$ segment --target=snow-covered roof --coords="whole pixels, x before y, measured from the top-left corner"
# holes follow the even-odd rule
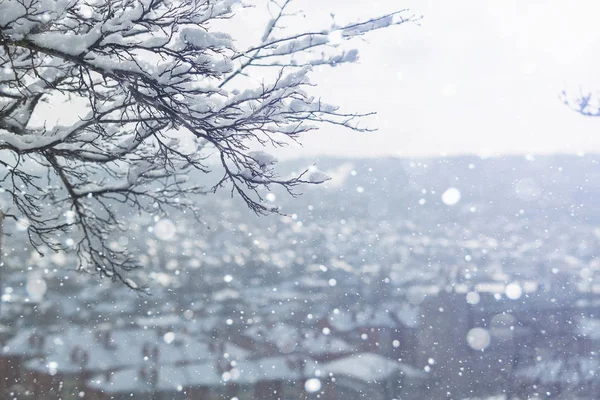
[[[370,327],[381,327],[394,328],[398,325],[396,321],[395,322],[388,310],[380,309],[376,309],[369,314],[371,315],[366,315],[361,319],[358,320],[360,324]]]
[[[212,299],[217,303],[228,300],[235,300],[240,298],[240,294],[237,290],[229,288],[224,288],[226,289],[223,289],[213,293]]]
[[[109,380],[106,380],[106,376],[102,375],[93,378],[86,383],[89,388],[100,390],[105,393],[123,393],[134,392],[137,394],[150,392],[152,389],[149,382],[141,380],[137,369],[129,369],[112,373]]]
[[[581,335],[585,336],[593,340],[600,340],[600,319],[594,318],[582,318],[584,317],[578,319],[577,323],[576,332]]]
[[[330,313],[329,317],[328,317],[332,327],[341,332],[347,332],[357,328],[365,327],[386,328],[395,328],[399,327],[395,310],[381,309],[369,309],[357,312],[347,311],[342,311],[335,313]]]
[[[146,317],[139,317],[135,319],[136,324],[143,327],[145,326],[150,327],[167,327],[180,325],[182,321],[178,315],[172,314],[164,315]]]
[[[475,285],[475,291],[479,293],[492,293],[492,294],[496,293],[503,294],[505,290],[505,284],[502,282],[482,282]]]
[[[27,357],[42,354],[45,346],[45,333],[39,331],[34,328],[25,328],[18,331],[14,337],[10,339],[2,349],[2,354],[12,356],[22,356]]]
[[[600,366],[600,360],[584,357],[579,357],[566,360],[557,359],[555,360],[549,360],[537,363],[534,365],[521,368],[516,371],[516,376],[523,380],[531,382],[537,382],[548,385],[558,383],[575,387],[587,380],[591,380],[596,381]]]
[[[312,355],[334,354],[347,353],[352,352],[353,347],[343,340],[335,337],[317,334],[315,335],[310,335],[302,341],[302,348]]]
[[[38,339],[32,341],[31,337],[38,338],[32,329],[22,331],[3,348],[4,354],[23,355],[36,358],[25,365],[29,370],[58,373],[77,373],[81,371],[97,372],[114,370],[126,367],[138,367],[150,361],[164,365],[196,364],[205,361],[211,361],[224,357],[230,360],[239,360],[249,357],[250,352],[230,343],[224,343],[223,347],[212,347],[209,339],[204,340],[179,332],[163,332],[159,335],[156,330],[136,328],[134,329],[97,331],[79,327],[71,327],[59,333],[47,334],[38,344]]]
[[[283,357],[269,357],[253,360],[246,360],[237,363],[235,367],[231,372],[232,381],[241,384],[245,384],[252,385],[262,381],[278,381],[283,380],[292,381],[296,381],[302,378],[304,374],[300,367],[296,368],[290,362],[290,358]]]
[[[77,328],[72,328],[56,334],[47,335],[44,342],[44,347],[38,359],[32,360],[25,364],[25,368],[36,371],[56,373],[77,373],[81,371],[103,371],[130,365],[135,362],[136,357],[132,356],[131,349],[120,344],[114,347],[109,346],[103,342],[96,332],[89,329]],[[122,348],[127,348],[126,352]]]
[[[145,369],[147,376],[143,376],[142,368],[131,368],[116,372],[111,375],[108,381],[105,375],[100,375],[91,379],[87,382],[87,386],[94,389],[97,389],[109,394],[120,393],[131,393],[140,394],[147,393],[154,390],[167,391],[180,391],[188,387],[198,387],[205,386],[210,387],[219,386],[224,384],[222,377],[216,364],[212,363],[204,363],[199,364],[180,366],[160,366],[153,370],[150,368]],[[152,383],[152,379],[150,376],[156,372],[156,381]]]
[[[148,366],[144,369],[143,365],[139,368],[130,368],[110,374],[108,381],[105,374],[99,375],[88,381],[88,386],[106,393],[146,393],[153,390],[166,391],[180,391],[185,388],[196,387],[216,387],[224,385],[229,381],[241,385],[253,385],[262,381],[278,381],[282,380],[295,381],[299,380],[306,376],[305,370],[309,364],[311,369],[315,368],[313,363],[302,365],[294,365],[293,359],[284,357],[268,357],[254,360],[244,360],[236,362],[233,368],[227,371],[221,370],[216,361],[180,366],[170,366],[162,365],[153,369]],[[152,382],[151,374],[156,374],[156,380]]]
[[[185,323],[185,328],[189,333],[193,333],[201,335],[206,334],[212,332],[215,328],[223,325],[223,317],[215,315],[203,315]]]
[[[270,343],[274,344],[281,350],[293,349],[301,339],[301,335],[297,328],[296,328],[291,325],[283,323],[279,323],[271,327],[256,325],[250,327],[245,330],[244,334],[255,342]]]
[[[243,348],[228,342],[224,346],[223,350],[223,354],[218,354],[218,356],[223,356],[230,360],[241,360],[248,359],[252,354],[251,352]]]
[[[420,318],[419,309],[416,307],[411,307],[407,305],[404,305],[399,308],[393,310],[394,315],[404,326],[409,327],[414,327],[418,326]]]
[[[340,312],[337,314],[331,314],[329,317],[329,321],[332,327],[341,332],[346,332],[350,331],[355,328],[356,324],[355,324],[353,315],[349,312]]]
[[[368,382],[384,380],[395,374],[400,374],[416,378],[423,377],[424,373],[412,367],[373,353],[362,353],[344,357],[327,363],[322,366],[322,371],[328,374],[333,374],[333,376],[345,376],[356,380]]]

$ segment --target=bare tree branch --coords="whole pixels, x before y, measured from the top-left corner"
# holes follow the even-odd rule
[[[139,261],[125,250],[112,248],[106,244],[113,233],[127,230],[114,206],[122,203],[140,212],[163,215],[176,208],[198,216],[197,196],[226,187],[260,215],[279,211],[263,202],[261,191],[277,185],[295,197],[299,185],[325,181],[325,177],[305,171],[295,178],[281,179],[275,168],[275,159],[263,152],[250,150],[253,146],[278,147],[323,124],[332,124],[363,132],[371,131],[359,123],[368,113],[347,113],[312,96],[309,75],[313,65],[338,65],[357,60],[356,50],[341,50],[329,40],[333,31],[345,41],[379,29],[419,20],[404,10],[342,26],[333,26],[320,31],[288,33],[281,22],[295,16],[289,12],[291,0],[271,4],[272,17],[259,43],[245,50],[236,49],[229,34],[212,30],[211,21],[236,18],[234,11],[240,0],[124,0],[83,2],[67,0],[0,0],[0,181],[8,206],[2,212],[5,217],[26,221],[30,241],[37,250],[71,251],[77,256],[80,270],[93,271],[139,290],[138,285],[130,279],[130,272],[139,267]],[[187,179],[191,174],[211,174],[210,154],[216,154],[221,178],[215,184],[206,188]],[[62,123],[42,115],[45,103],[62,104],[75,121]],[[273,69],[272,79],[244,79],[254,67]],[[243,15],[244,6],[237,9]]]

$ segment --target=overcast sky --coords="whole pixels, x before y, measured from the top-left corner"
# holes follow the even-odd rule
[[[600,30],[597,25],[600,3],[596,0],[561,1],[543,0],[416,0],[412,1],[382,0],[373,4],[362,0],[297,0],[302,3],[309,24],[319,14],[328,16],[332,10],[340,21],[351,20],[361,15],[367,17],[405,7],[424,17],[419,26],[407,24],[378,32],[367,37],[368,43],[358,43],[361,58],[358,64],[320,70],[312,77],[328,100],[344,106],[346,110],[377,111],[379,116],[370,122],[379,128],[377,133],[361,134],[327,128],[304,136],[304,149],[287,149],[285,154],[304,155],[327,154],[361,156],[397,155],[414,156],[466,153],[492,155],[511,153],[600,152],[600,119],[585,118],[571,111],[559,101],[559,95],[564,88],[575,94],[581,89],[600,92]]]

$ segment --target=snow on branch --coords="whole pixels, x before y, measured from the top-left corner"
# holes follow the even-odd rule
[[[106,243],[115,230],[127,230],[114,206],[121,203],[141,212],[163,215],[175,208],[198,216],[196,197],[225,186],[259,215],[279,211],[264,204],[261,193],[272,186],[281,186],[295,197],[297,185],[322,183],[329,178],[323,173],[308,170],[293,179],[282,179],[276,171],[276,160],[265,152],[249,151],[256,146],[277,147],[327,123],[359,131],[369,131],[360,125],[360,118],[370,114],[346,112],[311,95],[310,74],[314,65],[336,65],[358,60],[356,50],[340,50],[332,40],[332,35],[346,41],[383,28],[418,20],[405,10],[315,32],[289,32],[281,27],[281,21],[295,16],[287,11],[292,0],[272,5],[273,18],[266,26],[259,44],[240,50],[229,33],[215,30],[211,21],[242,18],[246,7],[238,0],[122,0],[106,1],[38,0],[1,0],[0,7],[0,180],[10,206],[2,213],[28,222],[29,239],[36,249],[48,248],[58,251],[75,251],[80,269],[91,270],[138,290],[129,274],[139,266],[139,261],[125,250],[109,248]],[[62,105],[73,118],[66,122],[40,117],[42,108],[49,103]],[[206,188],[192,182],[188,176],[220,172],[218,182]],[[256,67],[273,69],[272,79],[252,79]],[[206,159],[208,154],[217,154],[220,168],[216,169]],[[66,235],[74,239],[68,245],[57,239]],[[73,218],[63,219],[67,211]]]

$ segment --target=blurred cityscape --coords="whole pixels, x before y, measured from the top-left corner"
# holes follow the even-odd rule
[[[110,247],[130,249],[147,267],[130,277],[137,285],[148,287],[147,295],[90,274],[74,272],[75,262],[69,255],[34,252],[26,238],[26,221],[6,222],[4,229],[0,314],[0,399],[277,399],[370,400],[411,399],[596,399],[600,390],[600,211],[600,157],[585,155],[490,158],[466,157],[413,160],[386,158],[375,160],[321,159],[318,167],[334,178],[323,186],[306,188],[297,199],[280,192],[264,193],[265,200],[280,207],[282,214],[258,218],[225,191],[196,200],[202,204],[201,224],[186,214],[168,216],[128,214],[129,236],[113,238]],[[281,164],[285,174],[300,171],[305,164],[300,160]]]

